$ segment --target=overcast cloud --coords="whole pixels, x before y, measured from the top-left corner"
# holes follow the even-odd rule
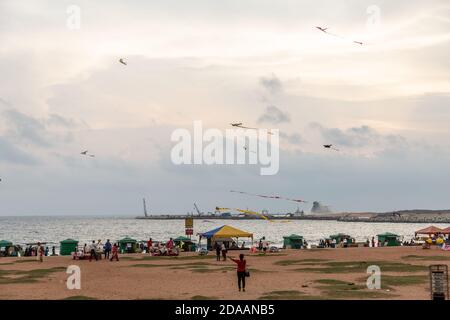
[[[288,0],[210,1],[58,1],[5,0],[0,2],[0,167],[0,215],[69,214],[141,214],[141,197],[148,197],[150,212],[184,213],[191,210],[194,200],[205,211],[212,211],[216,205],[252,208],[256,210],[291,211],[297,208],[287,203],[237,197],[227,191],[237,189],[257,193],[274,193],[324,202],[337,211],[382,211],[418,208],[440,209],[450,208],[447,191],[450,187],[450,76],[450,4],[445,0],[419,1],[292,1]],[[232,121],[281,131],[280,173],[271,177],[259,176],[259,166],[175,166],[170,162],[171,132],[178,127],[192,130],[193,120],[202,120],[205,128],[227,129]],[[67,28],[69,5],[80,6],[80,29]],[[375,21],[366,9],[375,4],[379,9],[381,19]],[[333,37],[317,30],[314,26],[325,26],[343,38]],[[330,152],[321,146],[326,143],[336,144],[341,152]],[[79,157],[85,148],[97,155],[95,159]],[[118,58],[126,58],[127,66],[118,63]],[[364,42],[363,46],[355,45],[354,40]]]

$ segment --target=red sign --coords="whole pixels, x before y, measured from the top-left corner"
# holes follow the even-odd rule
[[[185,234],[188,235],[193,235],[193,229],[191,228],[186,228],[185,230]]]

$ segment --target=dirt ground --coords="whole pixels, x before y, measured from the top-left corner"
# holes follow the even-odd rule
[[[46,257],[43,264],[31,258],[0,258],[0,299],[184,299],[328,299],[430,299],[430,288],[428,266],[432,264],[450,264],[450,251],[445,251],[435,248],[425,250],[419,247],[388,247],[384,248],[355,248],[296,250],[285,250],[278,253],[264,255],[245,252],[248,266],[251,274],[247,281],[246,292],[238,292],[235,265],[231,260],[217,262],[213,253],[203,257],[192,254],[183,254],[178,257],[153,257],[143,254],[121,255],[119,262],[102,261],[75,261],[68,257]],[[70,275],[66,273],[66,268],[71,265],[78,265],[81,271],[81,289],[68,290],[66,283],[67,279]],[[381,271],[381,289],[368,289],[366,283],[368,276],[367,267],[371,265],[378,265]],[[236,257],[240,252],[230,253]]]

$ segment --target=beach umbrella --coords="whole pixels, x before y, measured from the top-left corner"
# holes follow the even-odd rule
[[[422,234],[430,235],[444,233],[444,230],[440,228],[433,226],[429,226],[429,227],[415,231],[415,235]]]

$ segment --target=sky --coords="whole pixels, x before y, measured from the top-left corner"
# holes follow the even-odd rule
[[[216,206],[287,212],[296,211],[297,203],[251,197],[228,192],[236,190],[310,200],[299,208],[309,212],[313,200],[329,205],[333,211],[387,211],[419,208],[450,209],[450,126],[450,5],[447,0],[369,1],[362,0],[334,1],[269,0],[225,1],[64,1],[0,0],[0,215],[142,215],[142,198],[146,196],[149,213],[184,213],[193,211],[194,201],[204,212],[213,211]],[[171,132],[180,128],[191,130],[196,119],[202,121],[204,128],[228,129],[231,121],[280,131],[280,163],[278,175],[261,176],[258,165],[174,165],[171,160]],[[95,154],[95,158],[81,156],[80,152],[86,149]],[[334,144],[340,151],[323,149],[323,144]],[[316,26],[328,27],[328,34],[321,32]],[[124,57],[127,67],[117,61]]]

